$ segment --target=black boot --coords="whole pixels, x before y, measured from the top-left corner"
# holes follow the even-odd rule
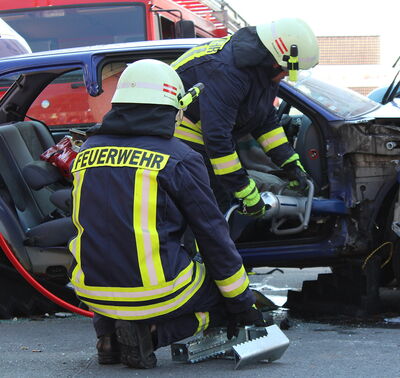
[[[115,334],[113,335],[107,335],[99,337],[97,343],[96,347],[98,352],[98,360],[99,364],[116,364],[120,362],[120,347]]]
[[[133,321],[117,320],[116,325],[115,324],[117,339],[121,348],[121,362],[130,367],[144,369],[155,368],[157,360],[154,351],[154,346],[152,340],[152,336],[148,325]]]

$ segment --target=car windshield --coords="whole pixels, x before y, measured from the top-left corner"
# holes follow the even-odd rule
[[[0,17],[26,40],[33,52],[44,51],[65,48],[104,44],[146,40],[145,27],[145,9],[143,3],[129,3],[129,5],[118,4],[114,5],[107,4],[94,6],[88,5],[61,7],[52,7],[48,10],[38,9],[26,9],[19,11],[0,11]]]
[[[378,108],[380,105],[376,102],[352,90],[345,88],[337,87],[326,82],[320,80],[314,76],[309,72],[300,72],[299,79],[296,83],[290,82],[286,77],[285,81],[295,89],[332,113],[342,118],[349,119],[366,114]]]

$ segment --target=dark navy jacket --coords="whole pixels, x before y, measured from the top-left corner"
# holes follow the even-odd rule
[[[255,28],[248,27],[239,30],[220,48],[210,48],[204,51],[200,45],[190,50],[172,64],[180,76],[186,89],[199,82],[205,83],[205,88],[197,103],[192,105],[184,114],[194,123],[201,121],[201,132],[207,154],[211,160],[235,154],[236,139],[250,133],[257,139],[272,132],[278,128],[276,111],[273,102],[277,94],[278,85],[271,81],[271,77],[275,76],[276,70],[273,66],[274,60],[272,56],[262,44],[255,32]],[[223,183],[231,190],[236,191],[245,186],[248,181],[244,169],[238,169],[226,174],[222,173],[219,175]],[[271,149],[265,149],[276,164],[280,166],[295,153],[288,141],[283,140],[281,144]],[[194,142],[185,136],[184,128],[181,135],[175,135],[190,142]],[[194,148],[203,148],[198,143]]]
[[[172,137],[175,113],[167,111],[162,107],[129,109],[129,106],[114,106],[97,132],[86,141],[74,162],[73,219],[78,234],[68,246],[75,257],[76,263],[71,272],[71,280],[79,297],[95,311],[109,317],[127,319],[142,319],[153,318],[173,312],[185,304],[200,288],[204,279],[204,265],[193,262],[181,245],[181,239],[188,223],[193,231],[207,270],[216,283],[225,299],[228,307],[232,312],[238,312],[252,305],[254,298],[248,287],[248,279],[242,264],[242,260],[229,236],[227,223],[218,208],[209,184],[207,172],[201,156],[177,138]],[[172,121],[172,127],[168,130],[162,123]],[[160,135],[145,136],[146,132]]]

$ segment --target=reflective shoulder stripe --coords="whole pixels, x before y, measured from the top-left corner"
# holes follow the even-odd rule
[[[235,273],[235,274],[228,278],[223,280],[215,280],[216,283],[221,293],[224,297],[231,298],[235,297],[239,295],[244,292],[249,285],[249,280],[246,272],[242,264],[241,268]]]
[[[144,287],[145,286],[150,286],[165,282],[165,278],[160,255],[159,237],[156,225],[157,193],[158,186],[157,177],[158,171],[137,169],[135,177],[133,215],[134,229],[139,266]]]
[[[191,129],[184,127],[180,126],[176,126],[174,133],[174,136],[180,139],[186,140],[195,143],[199,144],[204,145],[202,134],[199,133]]]
[[[214,54],[221,50],[229,40],[230,40],[231,36],[228,36],[211,41],[210,43],[194,47],[179,57],[178,59],[171,63],[172,68],[176,70],[188,62],[196,58],[211,54]]]
[[[205,269],[203,264],[196,263],[196,274],[191,284],[189,285],[181,292],[173,298],[163,302],[154,303],[149,305],[143,305],[131,306],[130,303],[125,306],[120,302],[117,304],[110,303],[109,305],[101,304],[89,301],[81,297],[79,298],[90,307],[94,311],[105,316],[117,319],[134,320],[147,319],[152,318],[170,313],[181,307],[191,299],[195,293],[199,290],[205,279]]]
[[[197,319],[199,324],[197,329],[195,333],[196,334],[205,330],[208,328],[210,319],[209,318],[209,312],[196,312],[195,315]]]
[[[222,175],[231,173],[240,170],[242,167],[240,161],[236,152],[233,153],[229,155],[217,158],[210,159],[215,174],[218,175]]]
[[[180,272],[176,278],[170,281],[147,287],[106,287],[90,286],[86,285],[82,282],[72,282],[77,295],[90,299],[106,301],[114,301],[141,302],[159,299],[174,293],[180,289],[190,284],[192,280],[194,272],[194,263],[190,262],[188,266]]]
[[[265,152],[267,152],[283,144],[288,142],[286,135],[282,126],[277,128],[271,131],[260,136],[257,140],[260,144]]]
[[[178,59],[171,63],[172,68],[176,70],[177,69],[189,61],[197,57],[200,57],[204,55],[207,48],[207,45],[200,45],[189,50],[179,57]]]
[[[101,167],[105,166],[114,167],[126,167],[139,168],[158,171],[163,169],[167,163],[170,155],[163,154],[158,152],[137,148],[127,147],[104,146],[106,147],[98,147],[90,148],[78,153],[74,161],[71,172],[75,172],[79,170],[95,167]]]
[[[85,171],[83,171],[74,173],[74,183],[72,192],[73,204],[72,216],[72,220],[77,230],[77,234],[69,243],[69,249],[76,261],[76,265],[71,275],[71,280],[82,283],[84,282],[84,275],[81,268],[81,239],[84,232],[84,228],[81,224],[79,219],[81,200],[81,194],[82,186],[84,181]]]

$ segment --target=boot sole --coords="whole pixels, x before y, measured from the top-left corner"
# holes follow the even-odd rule
[[[119,354],[117,355],[104,354],[98,353],[98,363],[104,365],[112,364],[116,364],[120,363],[120,358]]]
[[[147,326],[138,324],[132,321],[117,320],[116,325],[116,335],[121,348],[121,353],[120,355],[122,363],[130,367],[142,369],[150,369],[155,367],[157,362],[156,356],[153,352],[153,349],[150,332]]]

